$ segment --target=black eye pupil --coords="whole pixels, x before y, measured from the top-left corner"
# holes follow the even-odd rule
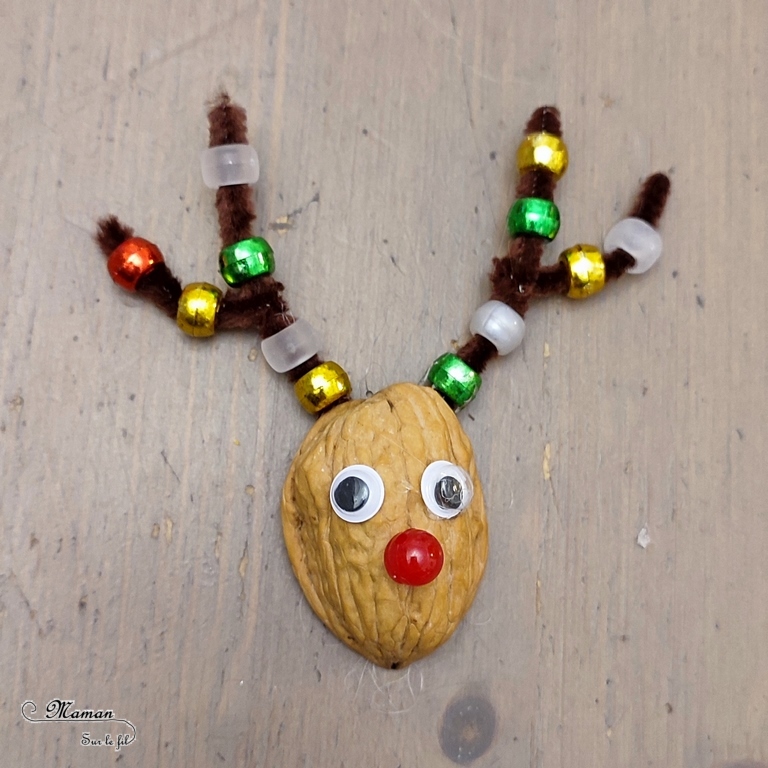
[[[440,508],[453,510],[461,508],[463,498],[463,491],[462,486],[458,479],[451,476],[445,476],[435,485],[435,499]]]
[[[360,478],[356,476],[350,476],[343,479],[338,485],[334,491],[334,499],[339,508],[347,512],[355,512],[360,510],[366,503],[369,497],[369,489],[367,484]]]

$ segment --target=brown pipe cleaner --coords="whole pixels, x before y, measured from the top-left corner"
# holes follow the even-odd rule
[[[567,265],[560,263],[543,268],[540,263],[544,242],[541,237],[523,235],[511,239],[506,257],[494,259],[491,275],[492,290],[491,299],[502,301],[524,317],[531,298],[557,294],[567,294],[570,288],[570,277]],[[645,220],[652,226],[656,226],[663,212],[670,190],[670,181],[664,173],[656,173],[646,179],[628,216]],[[517,197],[538,197],[551,200],[556,180],[547,169],[531,169],[522,175],[517,188]],[[474,370],[481,373],[489,361],[498,354],[493,344],[482,336],[474,335],[456,354]],[[526,133],[542,131],[561,136],[559,113],[554,107],[542,107],[534,112],[526,127]],[[635,259],[621,248],[603,256],[608,280],[618,278],[634,265]]]
[[[216,328],[222,330],[247,330],[253,328],[265,339],[296,322],[282,294],[284,286],[272,277],[265,275],[235,288],[228,289],[223,298],[217,317]],[[224,247],[239,241],[252,237],[251,223],[255,220],[251,190],[248,185],[234,185],[218,188],[216,196],[216,205],[219,221],[220,236]],[[223,92],[215,101],[208,112],[209,126],[209,147],[235,143],[242,144],[247,143],[247,119],[245,109],[232,103],[227,93]],[[316,355],[287,373],[289,380],[295,381],[323,361]]]
[[[282,294],[284,286],[270,275],[263,275],[240,286],[228,289],[222,298],[216,319],[216,330],[255,330],[264,338],[271,336],[296,322]],[[222,247],[253,237],[252,224],[256,218],[250,186],[244,184],[218,188],[216,195],[216,203]],[[225,91],[212,104],[208,113],[209,125],[209,146],[247,143],[247,120],[245,110],[232,102]],[[136,292],[153,303],[166,315],[175,319],[182,290],[179,282],[165,263],[160,263],[141,278],[136,285]],[[107,259],[114,249],[134,235],[133,230],[111,215],[98,220],[95,240]],[[323,361],[317,355],[286,373],[290,380],[295,381]]]
[[[491,298],[505,303],[521,315],[525,314],[539,274],[545,239],[535,235],[521,235],[511,239],[506,257],[494,259],[491,280],[493,288]],[[547,168],[533,167],[522,174],[516,189],[517,197],[538,197],[552,201],[557,179]],[[456,354],[474,370],[481,373],[489,361],[498,354],[496,348],[482,336],[475,335]],[[534,111],[525,128],[526,134],[544,131],[558,137],[562,136],[559,112],[554,106],[543,106]]]
[[[661,218],[670,190],[670,180],[664,173],[656,173],[646,179],[628,216],[641,219],[655,227]],[[561,262],[548,267],[542,267],[537,278],[534,295],[540,297],[556,294],[567,294],[570,287],[570,279],[567,266]],[[635,264],[635,259],[623,249],[618,249],[603,256],[606,269],[606,280],[617,279]]]
[[[256,218],[253,203],[253,196],[250,186],[245,184],[220,187],[216,193],[216,207],[218,215],[220,236],[223,248],[253,236],[251,225]],[[227,93],[223,92],[211,105],[208,113],[209,127],[209,148],[229,144],[248,144],[246,111],[238,105],[232,103]]]

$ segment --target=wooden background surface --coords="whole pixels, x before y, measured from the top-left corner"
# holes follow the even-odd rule
[[[660,766],[752,768],[768,765],[768,613],[766,212],[768,205],[766,50],[768,6],[763,0],[566,0],[158,1],[141,2],[6,0],[0,18],[2,118],[0,236],[2,351],[0,361],[0,660],[2,765],[35,766],[451,766],[439,735],[446,722],[475,744],[495,719],[493,740],[475,766]],[[201,344],[183,336],[164,316],[113,287],[91,239],[95,218],[114,211],[161,247],[183,281],[217,279],[214,195],[201,184],[198,156],[207,136],[204,103],[222,85],[249,110],[251,137],[262,161],[257,224],[273,242],[292,308],[323,332],[326,354],[347,366],[358,393],[421,376],[429,362],[465,335],[470,312],[487,297],[489,261],[504,250],[504,222],[515,179],[514,153],[527,117],[542,102],[560,106],[572,163],[557,192],[564,223],[550,258],[575,241],[597,242],[628,206],[642,177],[657,169],[670,172],[674,191],[662,228],[666,248],[661,264],[643,277],[626,277],[590,302],[546,301],[531,311],[523,350],[489,368],[480,397],[463,415],[484,481],[491,526],[490,566],[470,616],[445,647],[406,671],[384,673],[347,651],[312,615],[289,569],[279,527],[279,495],[288,464],[311,420],[297,406],[287,383],[267,369],[254,338],[226,334]],[[80,746],[81,732],[109,730],[98,725],[26,722],[20,712],[27,698],[42,707],[53,698],[75,699],[77,707],[110,708],[137,726],[137,741],[125,750]],[[457,709],[486,714],[479,724],[452,718]],[[644,550],[635,540],[645,526],[652,542]]]

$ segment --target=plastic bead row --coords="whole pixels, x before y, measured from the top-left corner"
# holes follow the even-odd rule
[[[514,310],[502,302],[491,300],[477,309],[470,320],[470,330],[472,334],[482,336],[494,345],[500,355],[507,355],[521,345],[525,331],[524,319]],[[481,376],[463,360],[453,353],[447,353],[438,358],[429,369],[426,379],[432,387],[442,394],[457,410],[464,407],[475,398],[482,382]]]
[[[558,208],[551,200],[535,197],[523,197],[515,201],[508,214],[507,224],[510,235],[514,238],[523,235],[530,235],[542,237],[550,241],[557,235],[560,225],[560,216]],[[533,169],[543,169],[549,171],[557,179],[564,173],[568,165],[568,153],[566,145],[560,137],[544,132],[537,132],[525,137],[518,148],[517,159],[518,168],[521,174]]]
[[[200,157],[204,182],[211,187],[256,183],[259,175],[258,155],[250,145],[223,145],[205,150]],[[274,252],[266,240],[255,236],[223,248],[219,260],[221,274],[229,286],[238,286],[259,276],[273,274],[275,267]],[[295,369],[318,353],[319,341],[309,322],[298,320],[262,342],[262,351],[267,362],[276,372],[283,373]],[[334,362],[325,362],[315,367],[298,379],[294,385],[296,396],[307,411],[316,415],[341,399],[351,396],[351,383],[344,369]],[[635,275],[647,271],[660,256],[662,245],[659,233],[642,219],[630,218],[618,222],[606,235],[604,247],[607,253],[620,248],[634,258],[634,264],[627,271]],[[524,319],[503,302],[489,301],[477,309],[470,322],[471,332],[488,340],[501,356],[508,354],[521,344],[525,333]],[[459,410],[474,399],[482,383],[481,375],[455,354],[447,353],[438,358],[429,369],[425,379]],[[184,287],[178,304],[177,323],[183,331],[195,337],[212,336],[223,293],[213,284],[201,282]],[[165,260],[156,245],[140,238],[130,238],[115,249],[108,259],[108,269],[115,282],[130,291],[135,291],[139,280]],[[567,266],[570,278],[569,298],[585,298],[603,289],[606,275],[604,259],[597,247],[578,245],[563,251],[559,260]],[[553,240],[559,230],[560,216],[554,202],[543,198],[527,197],[516,200],[509,213],[507,224],[511,236],[534,235]],[[559,137],[543,132],[526,136],[518,149],[518,166],[521,173],[534,168],[546,169],[559,179],[568,166],[567,148]]]
[[[262,354],[272,369],[279,373],[284,373],[296,368],[319,353],[320,345],[317,334],[311,325],[303,319],[299,319],[272,336],[265,338],[261,344]],[[294,391],[301,405],[311,414],[318,414],[341,399],[350,397],[352,392],[351,383],[347,374],[341,366],[334,362],[324,362],[312,369],[297,380],[294,385]]]
[[[216,189],[234,185],[255,184],[259,177],[259,160],[255,149],[248,144],[226,144],[207,148],[201,152],[201,170],[204,183],[210,188]],[[262,237],[251,237],[222,248],[219,258],[220,273],[229,286],[237,287],[259,276],[272,274],[275,268],[274,253],[268,242]]]
[[[249,144],[219,146],[202,151],[201,162],[204,181],[211,188],[238,184],[253,184],[259,178],[259,165],[257,153]],[[308,322],[299,319],[290,325],[262,341],[261,348],[266,361],[278,374],[291,371],[312,358],[319,352],[320,344],[316,333]],[[295,394],[303,407],[312,414],[320,413],[341,399],[351,396],[352,389],[349,377],[341,366],[333,362],[324,362],[312,369],[297,380],[294,385]],[[220,272],[229,286],[238,286],[259,276],[272,274],[275,266],[273,250],[264,238],[251,238],[224,248],[220,255]]]
[[[267,241],[259,237],[253,237],[233,244],[222,249],[219,259],[220,273],[228,285],[235,287],[258,277],[273,274],[275,267],[275,262],[273,252]],[[207,337],[213,335],[215,330],[215,319],[222,297],[222,292],[214,285],[204,282],[190,284],[184,288],[179,301],[177,317],[177,324],[186,333],[195,337]]]
[[[611,228],[605,238],[604,251],[608,254],[620,248],[634,258],[634,264],[625,271],[631,274],[641,274],[651,268],[661,255],[662,241],[656,229],[640,218],[628,218],[620,221]],[[470,322],[470,333],[484,338],[495,347],[499,355],[507,355],[521,345],[525,332],[525,322],[517,312],[502,302],[491,300],[477,309]],[[458,410],[473,400],[481,385],[481,376],[456,354],[448,353],[438,358],[429,369],[425,379]],[[564,251],[558,259],[567,267],[570,283],[567,295],[572,298],[586,298],[602,290],[606,279],[606,266],[602,253],[594,246],[579,244]],[[552,241],[559,228],[559,211],[551,200],[530,197],[517,199],[510,210],[507,222],[510,236],[537,235]],[[547,169],[557,177],[565,171],[568,160],[566,147],[560,139],[550,134],[540,133],[527,136],[518,150],[518,165],[521,172],[537,167]]]
[[[424,379],[457,410],[464,407],[474,399],[482,383],[481,375],[454,353],[447,353],[434,360]],[[517,312],[502,302],[493,300],[480,306],[470,321],[471,333],[487,339],[501,355],[509,354],[522,343],[525,331],[525,322]],[[557,234],[560,224],[559,210],[552,200],[535,197],[524,197],[515,201],[508,214],[507,223],[510,236],[535,235],[551,241]],[[543,169],[550,172],[557,180],[568,167],[568,149],[560,137],[546,132],[538,132],[525,136],[518,149],[517,162],[519,172],[524,173],[532,169]]]
[[[348,374],[335,362],[327,362],[315,367],[299,379],[294,386],[297,399],[309,413],[318,414],[339,400],[351,396],[352,389]],[[283,373],[299,366],[319,352],[319,344],[314,329],[305,321],[300,319],[262,342],[262,351],[267,362],[276,372]],[[489,300],[474,313],[470,323],[470,331],[485,338],[493,344],[500,355],[509,354],[522,343],[526,327],[523,318],[503,302]],[[462,408],[474,399],[482,383],[481,376],[455,354],[447,353],[437,359],[427,372],[427,381],[457,408]],[[182,330],[196,338],[214,335],[216,314],[222,298],[221,290],[210,284],[202,282],[186,285],[179,300],[177,323]],[[156,246],[140,238],[133,238],[118,247],[109,259],[108,266],[115,282],[135,292],[138,279],[164,260]],[[578,245],[565,251],[560,258],[568,267],[571,279],[570,298],[585,298],[601,290],[605,282],[605,265],[601,253],[594,246]],[[636,260],[636,264],[645,272],[660,255],[660,242],[649,236],[638,245],[626,235],[627,226],[638,227],[624,223],[642,221],[627,219],[613,227],[605,241],[608,246],[612,234]],[[658,233],[647,225],[657,237]]]

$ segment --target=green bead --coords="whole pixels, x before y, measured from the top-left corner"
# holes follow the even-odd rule
[[[275,268],[275,263],[273,250],[266,240],[260,237],[256,237],[240,241],[224,248],[220,253],[219,263],[221,275],[230,286],[237,286],[259,276],[272,274]]]
[[[528,197],[516,200],[509,212],[507,223],[509,232],[512,237],[520,235],[537,235],[551,241],[555,238],[560,226],[560,217],[558,209],[552,201],[540,198]]]
[[[450,400],[456,408],[462,408],[474,399],[481,385],[482,381],[480,374],[473,370],[469,365],[456,355],[452,353],[446,353],[434,361],[427,374],[427,379],[434,389]]]

